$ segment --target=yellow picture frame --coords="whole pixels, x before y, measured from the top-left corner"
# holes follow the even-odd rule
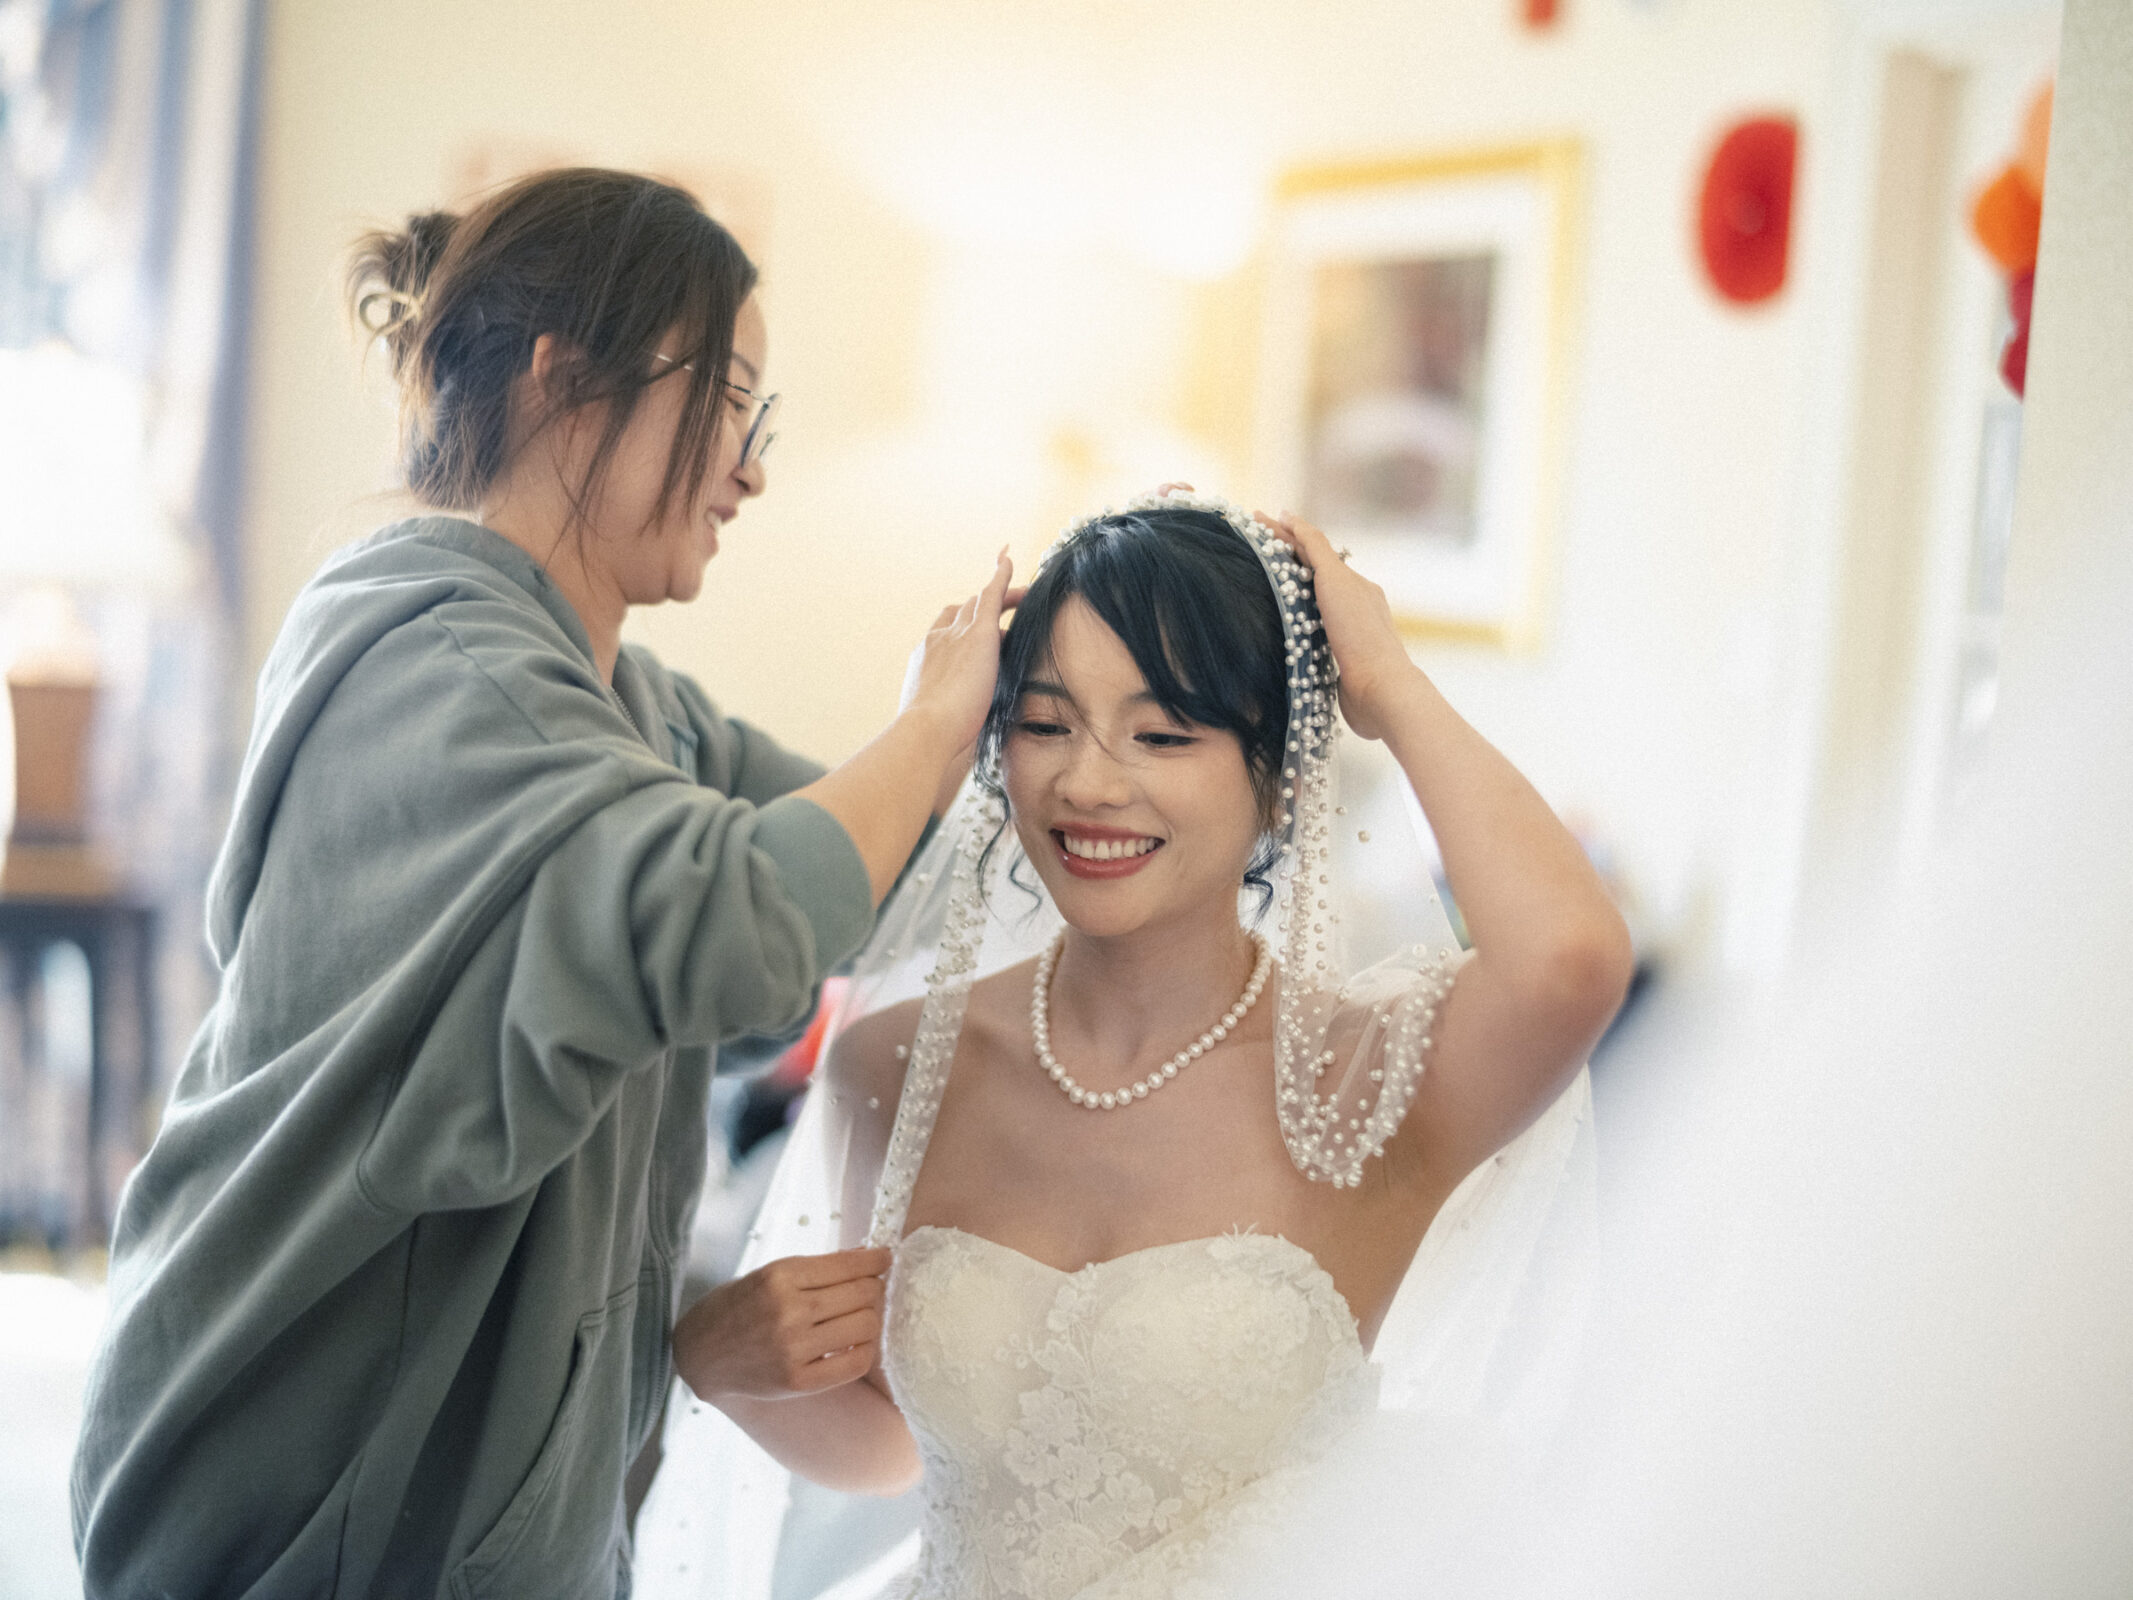
[[[1521,652],[1540,647],[1552,607],[1583,185],[1583,149],[1568,138],[1497,147],[1306,165],[1278,180],[1269,232],[1254,450],[1256,475],[1270,497],[1325,527],[1387,591],[1409,637]]]

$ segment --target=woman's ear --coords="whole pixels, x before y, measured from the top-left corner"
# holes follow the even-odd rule
[[[522,447],[544,434],[567,450],[573,446],[583,409],[573,391],[573,379],[579,353],[555,333],[541,333],[536,339],[526,368],[516,382],[516,429]],[[558,422],[563,425],[554,435],[548,432]]]
[[[531,370],[536,383],[546,387],[552,379],[557,352],[558,341],[553,333],[542,333],[536,338],[531,357]]]
[[[532,390],[549,413],[558,413],[568,408],[569,397],[566,391],[570,365],[570,353],[555,333],[541,333],[535,340],[528,368]]]

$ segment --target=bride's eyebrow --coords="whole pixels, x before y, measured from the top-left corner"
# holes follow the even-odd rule
[[[1048,680],[1030,680],[1025,682],[1020,692],[1020,698],[1040,697],[1056,699],[1074,704],[1073,696],[1061,685]],[[1152,705],[1169,713],[1152,690],[1145,688],[1128,697],[1126,703],[1130,705]]]

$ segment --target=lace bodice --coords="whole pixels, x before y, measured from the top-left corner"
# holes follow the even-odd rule
[[[923,1556],[903,1593],[929,1600],[1017,1600],[1171,1595],[1247,1488],[1312,1460],[1375,1406],[1377,1382],[1344,1299],[1310,1253],[1280,1237],[1244,1232],[1160,1245],[1066,1273],[997,1243],[952,1228],[919,1227],[899,1244],[889,1283],[884,1368],[924,1459]]]

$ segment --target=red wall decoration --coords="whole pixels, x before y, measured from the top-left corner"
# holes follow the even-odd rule
[[[1786,279],[1793,184],[1798,145],[1797,121],[1788,116],[1762,116],[1737,123],[1719,142],[1706,169],[1698,204],[1697,231],[1702,263],[1715,292],[1731,303],[1748,306],[1769,300],[1780,292]]]

